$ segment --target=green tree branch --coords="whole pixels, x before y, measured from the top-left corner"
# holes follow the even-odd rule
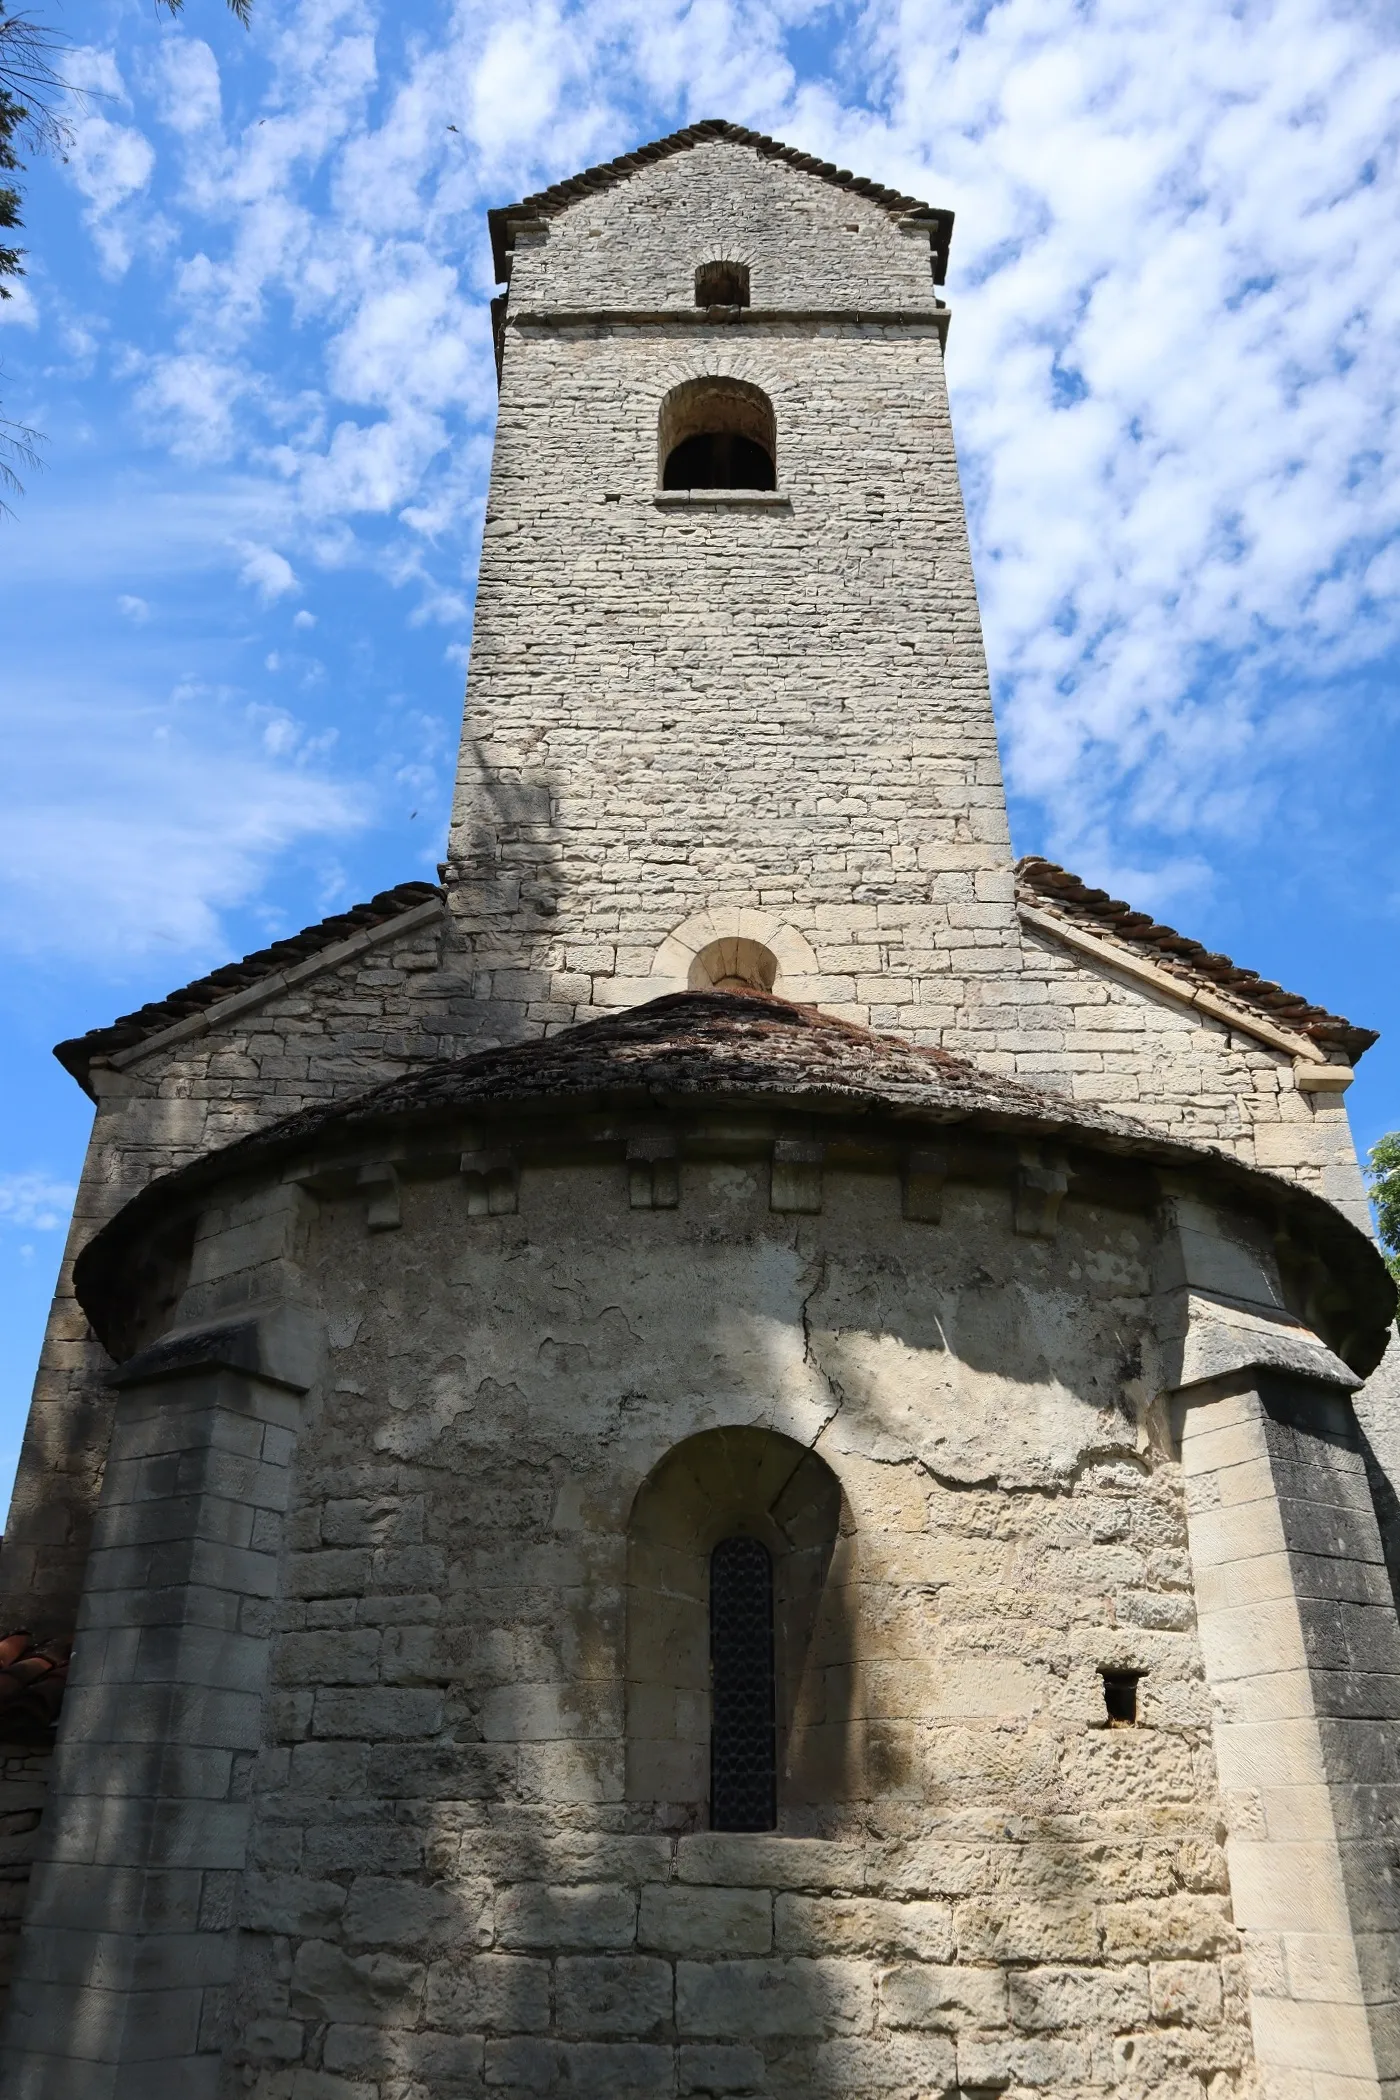
[[[1392,1274],[1400,1284],[1400,1130],[1383,1136],[1369,1151],[1367,1173],[1371,1199],[1376,1215],[1378,1240]]]
[[[0,300],[14,296],[6,280],[24,276],[26,251],[6,238],[22,226],[20,188],[7,178],[25,169],[19,148],[40,152],[59,150],[68,136],[61,108],[69,87],[54,63],[68,40],[31,12],[13,7],[12,0],[0,0]],[[0,487],[22,492],[15,466],[37,467],[38,434],[0,415]],[[250,25],[252,0],[226,0],[231,11],[246,28]],[[185,0],[155,0],[173,17],[181,14]],[[0,502],[0,515],[8,508]]]

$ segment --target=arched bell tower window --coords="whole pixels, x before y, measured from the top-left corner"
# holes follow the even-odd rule
[[[759,388],[738,379],[707,378],[688,381],[672,390],[662,404],[659,426],[659,456],[663,490],[727,488],[769,490],[776,489],[776,428],[772,403]]]
[[[748,307],[750,303],[750,281],[748,265],[738,262],[715,260],[699,266],[695,274],[695,302],[698,307]]]
[[[740,1535],[722,1539],[712,1550],[710,1565],[711,1751],[710,1760],[710,1824],[717,1831],[764,1831],[776,1827],[776,1723],[773,1571],[770,1554],[761,1539]]]

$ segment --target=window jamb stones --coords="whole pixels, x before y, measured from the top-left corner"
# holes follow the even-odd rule
[[[649,978],[636,980],[638,999],[661,996],[667,992],[710,988],[719,976],[745,974],[743,967],[713,971],[714,950],[721,956],[727,948],[748,962],[750,946],[775,959],[775,974],[770,984],[755,987],[773,991],[777,996],[798,1001],[815,1001],[819,987],[818,959],[806,937],[776,914],[745,905],[718,900],[679,923],[657,946]],[[703,956],[703,974],[695,968]]]
[[[848,1741],[854,1724],[840,1707],[839,1688],[850,1682],[853,1528],[837,1477],[815,1452],[774,1430],[734,1427],[702,1432],[676,1446],[656,1465],[638,1490],[627,1532],[626,1799],[647,1811],[657,1829],[702,1829],[710,1820],[712,1719],[711,1556],[720,1542],[740,1537],[757,1540],[771,1557],[772,1583],[776,1819],[825,1797],[845,1798],[844,1776],[864,1769],[859,1748]]]

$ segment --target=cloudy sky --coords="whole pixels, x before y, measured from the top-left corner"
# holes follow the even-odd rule
[[[5,764],[0,771],[0,1008],[10,1115],[0,1138],[0,1494],[2,1499],[89,1115],[48,1046],[391,882],[431,874],[442,848],[494,404],[485,210],[692,120],[722,114],[956,211],[949,371],[1019,851],[1044,851],[1284,983],[1388,1032],[1350,1095],[1361,1141],[1399,1122],[1400,456],[1396,153],[1400,124],[1400,22],[1391,0],[878,0],[834,7],[775,0],[256,0],[250,35],[214,0],[190,0],[178,26],[137,0],[43,0],[75,42],[64,71],[80,88],[67,161],[30,172],[30,276],[0,314],[0,409],[46,433],[45,464],[0,526]]]

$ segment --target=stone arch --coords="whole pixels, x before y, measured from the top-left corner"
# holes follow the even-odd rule
[[[733,377],[709,376],[687,379],[671,389],[662,400],[658,420],[658,482],[663,489],[730,488],[771,489],[776,488],[777,426],[772,401],[764,390],[750,381]]]
[[[846,1793],[846,1767],[853,1764],[840,1697],[849,1679],[849,1621],[854,1531],[838,1478],[816,1453],[777,1431],[747,1426],[702,1431],[673,1448],[650,1473],[635,1496],[627,1539],[626,1714],[626,1798],[647,1811],[657,1828],[704,1828],[710,1817],[710,1561],[717,1544],[740,1536],[761,1540],[772,1560],[778,1828],[809,1804]],[[828,1679],[837,1681],[836,1702],[828,1698]]]
[[[793,1000],[814,1000],[817,994],[818,963],[810,944],[796,928],[775,914],[736,904],[717,902],[687,919],[661,942],[652,960],[653,997],[671,991],[703,989],[720,985],[727,979]]]

